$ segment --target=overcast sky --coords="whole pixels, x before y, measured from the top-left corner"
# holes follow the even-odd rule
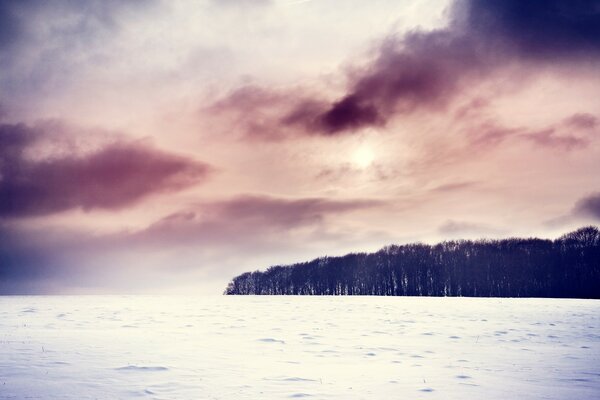
[[[242,272],[355,251],[372,251],[388,244],[466,238],[521,236],[555,237],[580,226],[600,222],[600,0],[499,1],[313,0],[111,1],[15,1],[0,2],[0,293],[221,293],[230,278]]]

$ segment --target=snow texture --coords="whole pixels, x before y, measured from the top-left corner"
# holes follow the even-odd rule
[[[287,399],[304,398],[327,399],[587,399],[600,398],[600,300],[370,297],[310,297],[230,296],[208,297],[130,296],[34,296],[30,297],[0,297],[0,399]]]

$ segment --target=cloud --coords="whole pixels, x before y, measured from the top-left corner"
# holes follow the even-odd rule
[[[329,217],[385,206],[385,202],[365,199],[332,200],[321,198],[285,198],[260,195],[244,195],[233,198],[202,202],[164,217],[140,230],[102,234],[64,229],[22,227],[10,221],[0,221],[0,293],[51,293],[65,291],[84,285],[93,290],[119,287],[126,292],[142,288],[160,286],[168,279],[180,279],[179,273],[203,273],[208,278],[225,280],[237,269],[269,265],[274,259],[285,260],[296,254],[303,256],[312,249],[315,256],[325,251],[339,251],[340,245],[349,251],[365,241],[364,234],[370,240],[380,242],[391,239],[373,231],[360,232],[340,230],[329,225]],[[138,254],[145,254],[141,260]]]
[[[443,235],[450,236],[462,235],[473,236],[497,236],[505,233],[505,231],[485,224],[462,221],[448,220],[438,228],[438,232]]]
[[[522,134],[522,137],[533,142],[534,143],[541,146],[563,149],[568,151],[577,148],[587,147],[588,143],[586,139],[569,134],[565,135],[557,135],[554,129],[543,129],[545,130],[536,131]]]
[[[248,85],[235,90],[202,111],[213,118],[222,118],[236,130],[247,138],[278,139],[282,137],[281,133],[283,129],[275,121],[281,118],[282,113],[302,100],[291,96],[285,91],[270,90],[256,86]]]
[[[575,226],[575,224],[588,223],[591,221],[600,221],[600,192],[593,192],[577,200],[570,211],[562,215],[549,219],[544,222],[544,225],[550,228],[561,228],[565,226]]]
[[[75,83],[84,65],[97,65],[106,61],[110,41],[114,39],[128,21],[139,19],[142,11],[152,10],[159,1],[153,0],[92,0],[81,2],[66,0],[58,0],[50,2],[27,0],[2,0],[0,4],[0,63],[3,67],[3,72],[0,78],[0,98],[9,105],[10,109],[19,108],[50,93],[55,94],[57,90],[63,90]]]
[[[323,225],[329,216],[386,206],[385,202],[379,200],[363,199],[336,200],[321,198],[302,198],[290,199],[260,195],[242,195],[231,199],[200,203],[196,207],[169,215],[136,234],[135,241],[150,241],[178,243],[199,241],[204,242],[209,241],[214,244],[227,245],[233,243],[271,240],[288,234],[295,229]]]
[[[591,114],[587,113],[577,113],[566,119],[563,123],[566,127],[579,130],[591,130],[599,126],[599,121],[597,117]]]
[[[117,209],[128,206],[141,199],[152,194],[171,192],[188,187],[205,179],[210,170],[209,165],[184,157],[162,151],[142,142],[119,140],[105,144],[86,153],[58,154],[43,158],[33,158],[28,154],[32,148],[52,135],[39,127],[32,127],[22,124],[2,124],[0,128],[0,217],[15,217],[44,215],[77,208],[86,210],[97,209]]]
[[[409,113],[418,109],[443,109],[462,83],[469,77],[480,74],[485,66],[469,38],[463,37],[449,37],[443,32],[432,32],[428,33],[412,32],[400,39],[392,38],[386,40],[382,46],[376,59],[359,73],[352,77],[348,93],[315,116],[323,131],[329,134],[355,130],[367,126],[383,125],[395,114]]]
[[[467,123],[457,125],[450,135],[445,134],[436,136],[433,140],[425,141],[422,148],[418,149],[417,156],[408,162],[406,167],[413,176],[421,176],[436,177],[443,169],[459,165],[476,160],[482,160],[491,153],[505,146],[521,146],[538,151],[551,151],[555,153],[577,152],[589,149],[591,144],[598,140],[600,131],[596,122],[596,117],[591,114],[583,113],[577,113],[553,122],[544,124],[538,127],[518,126],[512,126],[486,115],[469,116]]]
[[[440,185],[435,187],[431,189],[432,192],[437,193],[445,193],[459,191],[476,187],[482,183],[475,181],[460,181],[458,182],[453,182]]]
[[[340,213],[381,206],[384,202],[376,200],[355,199],[349,200],[335,200],[323,198],[311,198],[289,199],[276,198],[265,196],[242,196],[235,199],[221,203],[213,203],[209,207],[218,214],[230,219],[265,218],[279,226],[290,227],[308,221],[320,220],[323,215]]]
[[[208,246],[211,250],[226,249],[238,251],[242,249],[251,253],[275,251],[277,247],[286,248],[300,244],[305,246],[312,242],[321,242],[336,235],[331,230],[331,219],[354,213],[363,212],[389,206],[385,201],[370,199],[350,199],[338,200],[323,198],[287,198],[264,195],[254,195],[246,194],[227,199],[201,202],[190,208],[168,215],[144,229],[132,234],[126,238],[118,238],[118,242],[136,243],[144,246],[150,243],[170,244],[175,246],[198,245]]]
[[[315,116],[326,133],[349,131],[365,126],[383,124],[394,115],[408,113],[418,109],[444,109],[449,101],[471,84],[474,78],[480,78],[515,59],[558,60],[595,56],[600,55],[600,22],[599,1],[527,1],[511,0],[507,1],[459,0],[452,7],[449,27],[429,32],[411,32],[400,39],[388,38],[381,47],[375,61],[351,77],[348,93]]]
[[[243,7],[241,8],[250,7],[262,7],[267,6],[273,4],[273,0],[211,0],[211,2],[214,6],[225,7]]]
[[[323,107],[316,102],[312,101],[304,101],[298,106],[292,109],[290,113],[283,118],[281,122],[285,125],[289,126],[300,125],[305,131],[328,135],[333,135],[343,130],[353,130],[361,128],[365,126],[382,126],[385,122],[380,113],[373,105],[367,104],[362,104],[358,97],[354,95],[350,95],[339,100],[333,103],[328,111],[323,111]]]
[[[600,192],[596,192],[589,195],[577,201],[574,207],[572,214],[578,216],[590,218],[600,222]]]
[[[89,238],[89,234],[71,234],[61,230],[29,228],[23,228],[9,222],[0,220],[0,276],[0,294],[45,293],[53,292],[55,288],[53,282],[60,282],[73,275],[68,264],[63,262],[62,257],[79,248],[82,243]]]
[[[507,66],[566,63],[597,59],[600,54],[600,1],[529,1],[511,0],[505,1],[457,0],[450,9],[448,26],[430,31],[411,31],[401,37],[391,36],[384,40],[373,58],[363,66],[355,66],[347,76],[348,83],[345,92],[336,99],[329,100],[321,96],[307,97],[305,93],[292,90],[285,96],[278,92],[279,104],[269,102],[255,105],[249,109],[237,108],[238,104],[230,103],[234,113],[253,123],[256,109],[261,110],[260,131],[287,135],[302,134],[330,136],[349,133],[368,127],[381,127],[397,116],[422,111],[438,111],[447,109],[451,101],[487,78],[494,72]],[[534,136],[531,140],[563,146],[578,146],[575,142],[544,136]],[[464,113],[483,104],[475,103],[458,113]],[[592,123],[584,118],[581,123]]]
[[[333,136],[371,126],[383,127],[394,114],[409,113],[420,108],[443,109],[462,81],[472,75],[478,75],[483,67],[468,40],[464,38],[448,38],[443,32],[429,33],[414,32],[401,39],[395,38],[386,39],[374,61],[362,69],[357,68],[349,78],[351,85],[347,94],[331,102],[301,90],[270,92],[265,89],[252,89],[256,93],[261,93],[260,100],[249,108],[243,107],[239,91],[235,91],[217,104],[226,106],[237,122],[246,120],[254,125],[257,119],[262,122],[260,131],[270,134],[274,132],[280,135],[301,134]],[[261,117],[256,119],[258,110]]]
[[[15,50],[15,46],[22,46],[26,43],[39,40],[43,34],[51,34],[45,39],[53,39],[59,37],[66,38],[71,35],[73,40],[85,42],[103,30],[114,30],[120,27],[123,15],[138,12],[140,8],[147,7],[157,2],[153,0],[91,0],[84,3],[73,2],[68,0],[58,0],[51,3],[26,0],[5,0],[0,3],[0,51],[7,50]]]
[[[457,23],[463,26],[468,33],[481,38],[481,41],[491,46],[492,51],[519,56],[526,59],[545,60],[554,60],[568,58],[586,58],[600,56],[600,0],[534,0],[530,1],[510,0],[469,0],[456,2],[455,16]]]
[[[594,136],[596,132],[597,122],[597,118],[591,114],[583,113],[576,113],[553,124],[549,124],[539,129],[535,129],[524,127],[506,127],[492,120],[487,120],[482,123],[469,126],[468,136],[470,137],[470,146],[481,149],[483,148],[497,146],[505,140],[523,140],[531,143],[537,146],[557,149],[567,151],[587,147]]]

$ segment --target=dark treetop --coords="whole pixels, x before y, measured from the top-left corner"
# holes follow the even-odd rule
[[[443,242],[435,245],[417,243],[413,244],[387,246],[374,253],[354,253],[339,257],[323,257],[307,262],[286,266],[272,266],[265,271],[247,272],[234,278],[227,286],[224,294],[233,295],[374,295],[399,296],[461,296],[484,297],[543,297],[600,298],[600,230],[595,227],[585,227],[554,240],[512,238],[500,240],[464,240]]]

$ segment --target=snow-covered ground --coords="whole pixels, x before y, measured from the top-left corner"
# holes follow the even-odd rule
[[[94,296],[27,297],[0,297],[0,399],[118,399],[141,398],[172,399],[279,399],[291,398],[346,399],[600,399],[600,300],[339,297],[196,297]]]

